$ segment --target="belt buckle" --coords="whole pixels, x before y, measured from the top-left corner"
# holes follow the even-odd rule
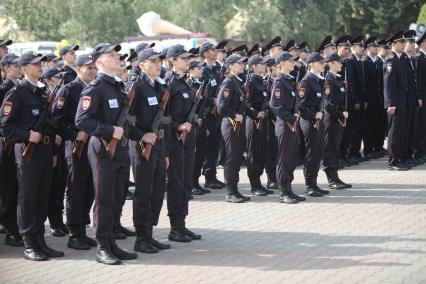
[[[43,139],[43,144],[49,144],[50,142],[50,137],[48,136],[44,136]]]
[[[159,135],[157,136],[161,139],[165,138],[164,137],[164,130],[159,130]]]

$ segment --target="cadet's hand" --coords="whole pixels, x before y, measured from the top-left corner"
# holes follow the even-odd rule
[[[243,116],[240,114],[236,114],[235,119],[235,121],[240,122],[244,121],[243,120]]]
[[[121,127],[114,126],[114,130],[113,137],[114,138],[118,140],[121,140],[122,136],[123,136],[124,132],[123,128]]]
[[[156,134],[151,132],[152,133],[147,133],[142,137],[142,141],[149,144],[154,145],[157,139],[157,138]]]
[[[344,118],[347,119],[348,119],[349,114],[347,113],[349,112],[345,111],[343,113]]]
[[[264,111],[260,111],[257,116],[257,118],[264,118],[265,116],[265,112]]]
[[[183,131],[190,132],[191,130],[192,125],[190,123],[186,122],[182,124],[181,124],[178,129],[179,131]]]
[[[88,137],[88,133],[87,135],[84,131],[79,131],[77,134],[76,140],[79,141],[81,141],[86,142]]]
[[[418,105],[421,109],[422,105],[422,100],[418,100]]]
[[[54,155],[53,157],[52,155],[52,168],[56,168],[58,159],[58,156]]]
[[[41,133],[30,130],[30,133],[29,142],[35,143],[39,143],[41,139],[42,136]]]
[[[170,164],[169,159],[168,157],[165,157],[166,169],[167,170]]]
[[[55,139],[55,143],[58,147],[61,143],[62,141],[62,138],[58,135],[56,135]]]
[[[323,113],[321,112],[317,112],[315,118],[321,120],[323,117]]]
[[[367,110],[368,106],[368,102],[365,102],[364,105],[364,110]]]
[[[202,119],[198,119],[197,122],[199,127],[200,126],[202,125]]]
[[[360,105],[361,104],[357,103],[354,105],[355,109],[356,110],[360,110]]]
[[[396,108],[394,107],[389,107],[387,111],[388,114],[390,115],[394,115],[395,113]]]

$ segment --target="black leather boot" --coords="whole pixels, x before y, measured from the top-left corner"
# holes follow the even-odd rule
[[[86,226],[84,225],[80,225],[81,227],[81,229],[83,233],[83,238],[85,242],[86,243],[90,246],[92,247],[96,247],[97,246],[97,242],[92,238],[88,237],[86,231]]]
[[[43,234],[38,234],[40,235],[37,235],[38,244],[41,252],[42,252],[49,257],[54,258],[58,257],[62,257],[64,256],[64,252],[55,250],[51,248],[48,246],[47,245]]]
[[[36,261],[44,261],[48,260],[48,256],[41,251],[38,245],[38,241],[37,240],[36,235],[30,234],[25,234],[23,238],[24,242],[24,257],[29,260]]]
[[[344,182],[339,178],[338,173],[336,170],[334,174],[335,176],[335,180],[336,178],[337,182],[343,186],[343,188],[352,188],[352,185],[350,184],[348,184]]]
[[[298,195],[293,192],[291,183],[288,183],[286,186],[286,192],[289,197],[299,202],[301,202],[306,201],[306,198]]]
[[[267,187],[265,188],[270,189],[279,189],[279,188],[276,178],[275,174],[269,174],[271,175],[267,175]]]
[[[129,253],[125,251],[118,247],[118,246],[116,243],[114,238],[110,237],[108,240],[111,251],[114,256],[120,260],[130,260],[138,258],[136,253]]]
[[[57,225],[61,230],[64,234],[69,234],[69,231],[66,225],[64,224],[63,219],[63,214],[62,210],[56,214],[57,224]]]
[[[280,201],[281,203],[292,204],[296,204],[297,202],[297,200],[293,199],[290,195],[286,186],[282,186],[280,190],[281,190]]]
[[[244,199],[236,195],[236,191],[235,186],[231,184],[227,184],[226,186],[227,194],[225,201],[227,202],[234,203],[243,203],[245,202]]]
[[[346,188],[341,184],[340,184],[336,178],[335,173],[335,171],[331,169],[325,171],[327,177],[328,183],[328,187],[331,189],[340,190]]]
[[[152,239],[152,229],[140,226],[136,226],[136,238],[134,246],[134,250],[138,252],[145,253],[156,253],[160,250],[157,247],[153,246]]]
[[[5,237],[5,244],[14,247],[23,247],[24,245],[23,239],[22,238],[19,233],[7,233]]]
[[[316,186],[312,179],[312,178],[305,177],[305,182],[306,186],[305,193],[306,196],[316,197],[320,197],[324,195],[319,192],[315,191],[315,186]]]
[[[121,260],[116,257],[112,252],[109,243],[108,238],[104,237],[100,237],[102,238],[97,238],[98,245],[96,257],[96,261],[107,265],[116,265],[121,264]]]
[[[86,250],[90,249],[90,245],[86,243],[82,230],[80,225],[70,225],[69,228],[70,236],[67,244],[68,248],[70,248],[78,250]]]
[[[184,232],[185,224],[184,220],[182,217],[170,216],[170,220],[171,230],[168,236],[169,241],[182,242],[190,242],[193,240]]]

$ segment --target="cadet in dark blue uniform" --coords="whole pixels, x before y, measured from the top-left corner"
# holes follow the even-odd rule
[[[204,42],[200,47],[200,54],[204,59],[206,65],[203,72],[203,80],[208,80],[207,89],[207,97],[205,103],[206,118],[205,121],[207,129],[206,157],[206,161],[204,169],[204,173],[206,180],[205,188],[220,189],[224,187],[223,183],[217,179],[216,171],[220,148],[221,141],[222,141],[216,107],[217,95],[218,89],[220,85],[219,75],[214,65],[217,58],[217,53],[214,45],[208,42]]]
[[[48,213],[48,217],[50,225],[50,230],[52,235],[58,237],[62,237],[69,233],[67,228],[63,221],[64,197],[67,178],[67,163],[65,159],[65,150],[64,139],[61,139],[61,142],[55,141],[53,156],[53,173],[52,188],[50,191]],[[63,81],[61,84],[61,71],[56,68],[45,69],[40,80],[47,86],[47,93],[51,93],[56,87],[60,83],[58,91],[60,91],[63,86]],[[59,135],[63,136],[59,132]],[[57,97],[58,93],[55,94]]]
[[[404,147],[402,161],[410,167],[414,167],[422,163],[413,158],[416,151],[417,127],[418,108],[422,105],[422,101],[417,89],[416,76],[416,64],[414,56],[416,52],[415,41],[416,32],[413,29],[404,33],[404,37],[406,40],[406,44],[404,52],[405,64],[408,88],[407,93],[407,119],[405,128],[406,132],[403,143]]]
[[[404,138],[406,130],[407,110],[407,98],[408,86],[406,70],[404,63],[404,58],[403,54],[405,46],[404,31],[398,31],[386,40],[391,44],[392,48],[391,57],[387,58],[384,64],[384,107],[387,109],[389,129],[388,136],[388,152],[389,156],[388,161],[389,170],[408,170],[408,167],[402,161],[403,158]]]
[[[236,55],[231,55],[226,59],[225,64],[227,68],[227,75],[220,88],[218,98],[218,109],[219,113],[222,118],[221,131],[225,142],[226,156],[224,167],[224,175],[227,192],[226,201],[234,203],[242,203],[250,200],[250,197],[243,196],[238,190],[239,173],[241,162],[241,149],[243,145],[244,128],[240,126],[244,123],[244,114],[247,112],[254,112],[244,105],[245,96],[242,90],[242,83],[238,77],[238,75],[244,72],[244,59]],[[255,117],[257,115],[251,114]]]
[[[424,32],[422,36],[417,40],[417,44],[419,47],[419,54],[416,59],[416,71],[418,91],[419,98],[422,100],[422,104],[419,108],[417,130],[418,135],[417,139],[416,152],[414,158],[421,162],[426,163],[426,114],[425,105],[423,105],[426,101],[426,32]]]
[[[202,98],[199,104],[196,112],[198,120],[193,129],[195,137],[195,158],[194,163],[193,186],[192,195],[202,195],[210,192],[210,190],[202,187],[199,183],[199,179],[201,175],[202,167],[205,160],[206,154],[206,126],[205,121],[206,115],[204,106],[205,104],[205,86],[208,81],[203,81],[202,75],[205,62],[202,62],[194,60],[189,63],[189,77],[187,80],[188,85],[192,88],[193,92],[201,91]]]
[[[2,205],[0,208],[0,222],[4,227],[6,231],[5,244],[12,246],[23,246],[23,241],[19,233],[17,222],[17,207],[18,185],[16,172],[17,168],[16,167],[14,147],[13,143],[6,143],[5,139],[0,133],[0,180],[2,181],[0,185],[0,203],[2,200]],[[21,77],[20,69],[18,63],[19,57],[12,53],[9,53],[4,56],[0,62],[0,67],[4,73],[3,82],[0,86],[0,102],[4,102],[3,101],[9,91],[17,85],[18,81]]]
[[[248,63],[251,73],[246,84],[248,89],[247,98],[247,102],[251,104],[253,117],[247,117],[245,126],[246,128],[247,157],[248,163],[247,168],[247,172],[250,182],[252,194],[262,196],[273,193],[274,192],[262,186],[260,178],[265,167],[266,159],[264,151],[264,147],[267,141],[267,108],[269,104],[268,95],[264,87],[263,74],[265,73],[267,60],[258,55],[254,55],[248,59]]]
[[[70,236],[67,244],[69,248],[80,250],[87,250],[92,246],[96,246],[96,242],[92,239],[86,236],[86,225],[90,225],[90,212],[94,199],[94,192],[93,177],[87,155],[88,147],[88,134],[76,127],[75,122],[75,117],[81,93],[95,78],[97,70],[95,64],[90,55],[84,54],[77,57],[75,64],[77,75],[76,79],[64,86],[56,98],[53,110],[53,115],[61,121],[63,126],[61,130],[63,137],[66,141],[65,155],[67,160],[69,173],[68,178],[68,184],[66,192],[66,207],[67,225],[70,232]],[[80,153],[72,153],[79,143],[84,144]]]
[[[270,103],[272,112],[276,115],[277,119],[275,126],[275,134],[278,140],[278,155],[277,172],[276,174],[281,192],[280,199],[282,203],[293,204],[299,201],[304,201],[307,199],[297,195],[293,192],[291,184],[294,179],[294,171],[297,165],[298,157],[298,146],[299,142],[298,123],[299,114],[296,111],[297,92],[295,78],[289,74],[294,69],[295,61],[299,58],[292,56],[289,52],[284,52],[276,58],[279,71],[272,87],[272,94]]]
[[[329,70],[325,78],[324,93],[324,121],[325,129],[323,166],[328,180],[328,185],[330,189],[340,189],[349,188],[352,186],[341,181],[338,175],[339,161],[339,150],[342,136],[343,128],[346,127],[346,121],[348,118],[348,113],[345,108],[346,90],[342,76],[338,74],[342,68],[341,57],[336,53],[332,53],[325,57]]]
[[[324,59],[319,53],[315,52],[310,54],[307,60],[310,70],[301,82],[300,87],[298,101],[298,108],[301,117],[300,122],[300,126],[304,136],[306,151],[306,157],[304,165],[304,173],[306,188],[306,195],[316,197],[322,196],[324,194],[328,194],[329,192],[318,187],[317,182],[317,177],[323,155],[324,130],[323,117],[323,88],[324,78],[320,75],[324,70]]]
[[[76,114],[75,123],[78,128],[91,136],[88,146],[88,156],[94,178],[95,192],[94,216],[95,222],[95,233],[98,245],[96,261],[106,264],[121,264],[120,260],[133,259],[138,255],[128,253],[120,249],[113,238],[113,229],[116,207],[124,204],[125,191],[128,183],[130,166],[128,154],[127,139],[124,135],[124,129],[116,124],[125,100],[127,99],[123,83],[114,77],[120,70],[121,66],[117,52],[122,48],[118,45],[111,45],[104,42],[96,46],[92,56],[99,71],[97,78],[88,87],[83,90]],[[119,140],[114,157],[109,156],[106,147],[113,138]]]
[[[170,164],[168,171],[167,201],[168,213],[170,220],[171,230],[168,237],[170,241],[185,242],[201,239],[201,235],[195,234],[186,228],[185,220],[188,213],[188,202],[192,191],[195,150],[195,139],[193,129],[193,121],[188,121],[188,116],[195,102],[195,94],[187,83],[185,74],[188,70],[189,58],[193,56],[192,53],[188,53],[182,45],[175,45],[168,48],[167,57],[171,62],[173,66],[171,79],[168,83],[168,87],[170,91],[170,99],[168,109],[172,120],[170,128],[170,146],[169,150]]]
[[[18,201],[18,222],[19,232],[23,235],[25,248],[24,254],[27,259],[38,261],[46,260],[50,257],[59,257],[64,256],[63,252],[55,251],[47,246],[44,237],[45,229],[44,225],[47,215],[48,201],[52,180],[52,171],[53,143],[57,137],[54,129],[46,125],[40,133],[32,130],[43,112],[47,111],[47,103],[44,90],[38,86],[38,79],[42,75],[41,61],[46,58],[30,51],[23,54],[19,59],[19,63],[25,78],[18,83],[8,94],[3,103],[1,110],[1,125],[4,136],[8,143],[16,143],[15,149],[27,146],[29,142],[36,143],[31,157],[23,158],[18,165],[18,180],[19,184]]]
[[[136,141],[136,151],[133,162],[135,169],[135,190],[133,202],[133,220],[137,236],[134,247],[135,251],[146,253],[155,253],[161,250],[171,248],[168,244],[161,243],[152,237],[153,231],[153,227],[158,224],[159,217],[163,202],[166,183],[166,172],[168,165],[167,141],[170,137],[166,136],[168,124],[162,120],[157,134],[152,128],[152,124],[161,106],[163,94],[166,90],[165,83],[159,76],[161,72],[161,54],[154,52],[152,48],[145,48],[139,52],[138,57],[139,66],[142,72],[135,79],[134,84],[135,95],[129,113],[136,117],[136,124],[131,138]],[[142,156],[144,148],[147,144],[153,145],[151,154],[148,160]]]
[[[77,75],[76,71],[74,69],[74,63],[76,59],[76,56],[75,51],[79,49],[79,45],[68,45],[62,48],[61,48],[59,53],[60,55],[60,59],[62,59],[64,64],[62,68],[61,67],[61,72],[67,72],[64,76],[64,84],[67,84],[75,79]]]
[[[266,188],[271,190],[278,189],[278,186],[276,176],[276,169],[277,159],[278,143],[277,138],[275,135],[275,128],[276,118],[272,111],[268,108],[267,114],[266,125],[266,158],[265,169],[267,176],[267,184]],[[271,97],[271,92],[272,86],[277,74],[277,71],[275,59],[268,57],[267,66],[267,75],[264,82],[268,103]]]

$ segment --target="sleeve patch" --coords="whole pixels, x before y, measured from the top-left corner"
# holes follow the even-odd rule
[[[90,108],[91,102],[91,97],[89,96],[84,96],[82,99],[81,108],[84,110],[88,110]]]
[[[8,101],[4,103],[3,108],[3,115],[6,116],[10,115],[13,109],[13,105],[12,102]]]
[[[278,100],[281,96],[281,93],[279,88],[278,88],[274,90],[274,95]]]
[[[224,88],[223,94],[224,98],[228,98],[229,96],[229,91],[231,91],[227,88]]]

